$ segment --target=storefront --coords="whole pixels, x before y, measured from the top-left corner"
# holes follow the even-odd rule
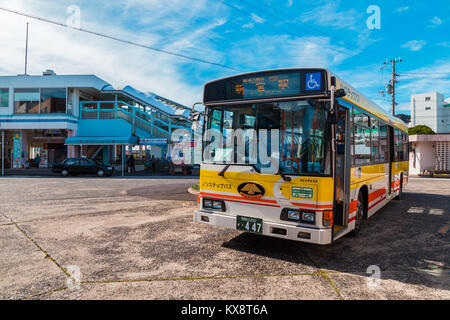
[[[60,162],[67,158],[67,147],[65,143],[69,130],[51,129],[47,130],[43,129],[37,129],[35,130],[4,130],[4,148],[2,153],[4,156],[4,160],[3,164],[5,169],[13,169],[37,167],[37,163],[35,161],[36,157],[40,158],[40,163],[39,167],[44,168],[51,167],[52,164]]]

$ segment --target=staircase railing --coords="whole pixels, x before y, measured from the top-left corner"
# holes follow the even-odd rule
[[[135,127],[148,133],[153,137],[157,137],[170,138],[172,130],[180,128],[192,132],[191,128],[176,125],[158,118],[158,112],[145,112],[136,107],[129,104],[123,101],[84,101],[80,102],[81,119],[101,120],[108,119],[121,119],[126,121],[131,124],[133,133],[135,133]]]

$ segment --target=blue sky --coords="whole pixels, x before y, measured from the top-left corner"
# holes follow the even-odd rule
[[[404,61],[398,64],[397,70],[400,75],[397,96],[399,112],[409,113],[410,94],[437,91],[443,93],[446,98],[450,97],[450,7],[448,0],[416,1],[391,1],[239,0],[198,0],[194,1],[176,0],[66,1],[20,0],[14,1],[0,0],[0,6],[65,23],[70,16],[66,9],[73,4],[81,9],[81,28],[97,31],[146,45],[219,63],[244,71],[290,67],[327,67],[383,107],[389,108],[390,96],[382,97],[378,93],[390,78],[390,66],[380,71],[381,64],[388,58],[401,57]],[[202,99],[202,84],[213,79],[237,73],[230,70],[162,54],[12,14],[0,10],[0,39],[2,46],[0,53],[0,74],[17,74],[23,72],[23,55],[26,22],[30,22],[29,74],[39,74],[46,69],[54,69],[57,74],[93,73],[118,87],[129,84],[143,91],[151,91],[187,105]],[[368,30],[366,22],[370,15],[366,11],[371,4],[380,7],[381,29]]]

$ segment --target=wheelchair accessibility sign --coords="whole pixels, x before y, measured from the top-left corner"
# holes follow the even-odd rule
[[[321,88],[321,73],[319,72],[315,72],[317,73],[308,73],[307,72],[305,82],[306,80],[306,91],[316,90],[320,90]]]

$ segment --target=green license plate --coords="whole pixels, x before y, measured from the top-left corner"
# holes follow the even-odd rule
[[[255,233],[260,234],[262,234],[263,223],[263,219],[254,218],[242,216],[237,216],[236,225],[236,229],[239,230]]]

